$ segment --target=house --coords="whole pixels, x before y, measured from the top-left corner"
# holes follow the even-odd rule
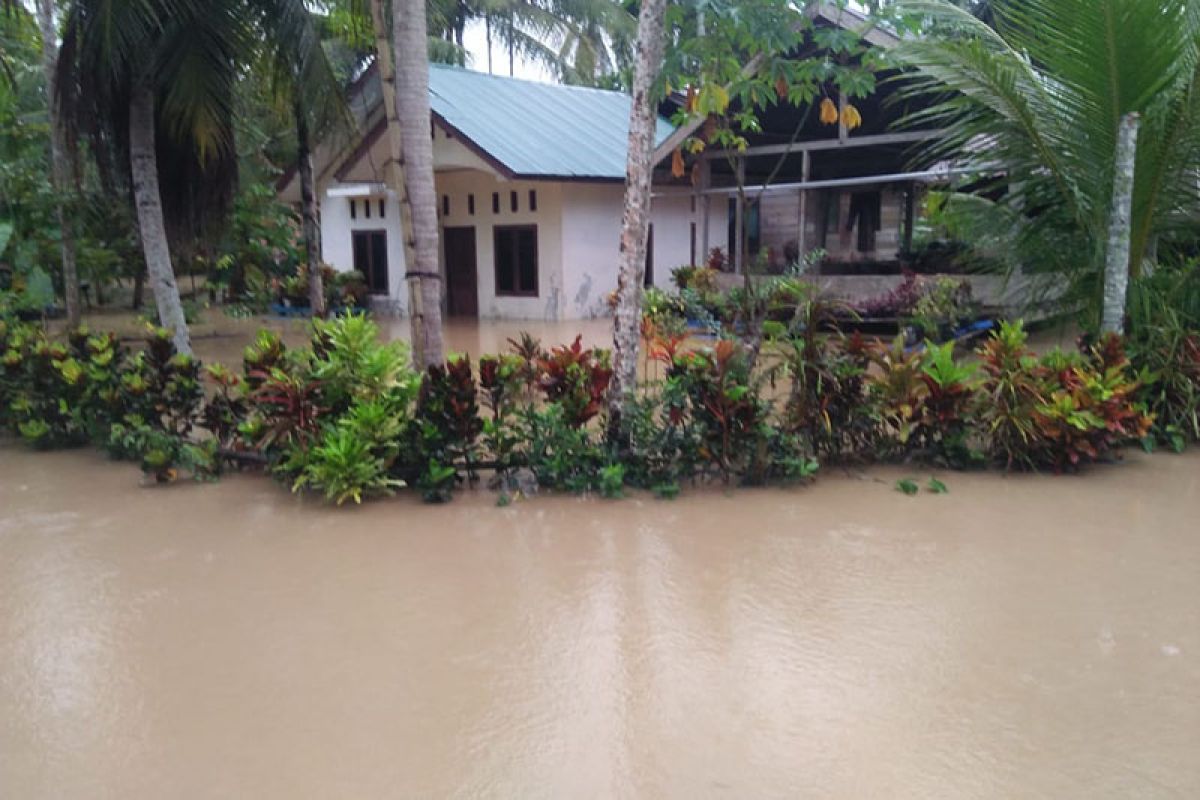
[[[603,315],[616,282],[630,98],[623,93],[518,80],[432,64],[429,83],[435,175],[439,204],[446,314],[487,318],[569,320]],[[668,286],[673,267],[703,262],[717,248],[735,273],[744,270],[743,255],[777,269],[816,247],[825,250],[827,264],[886,265],[890,273],[912,237],[915,200],[922,182],[945,176],[905,170],[907,148],[936,131],[891,131],[890,124],[904,111],[881,95],[860,103],[865,124],[857,131],[804,119],[805,110],[780,105],[763,114],[763,127],[743,153],[704,152],[695,180],[671,176],[670,155],[703,121],[676,130],[664,116],[659,118],[646,284]],[[374,70],[367,70],[351,91],[361,134],[343,141],[324,142],[315,155],[316,191],[320,208],[323,260],[339,269],[357,269],[366,275],[376,308],[403,315],[407,303],[398,202],[383,182],[387,157],[380,83]],[[852,12],[818,4],[811,11],[817,24],[849,27],[874,46],[889,47],[898,40]],[[291,173],[280,181],[281,198],[299,202],[298,181]],[[738,197],[738,178],[748,188],[749,208]]]
[[[439,202],[446,312],[451,315],[548,320],[589,318],[606,312],[606,295],[615,288],[630,98],[618,92],[546,84],[489,75],[451,66],[430,65],[430,89],[435,176]],[[384,165],[387,158],[379,80],[374,70],[369,70],[351,92],[364,135],[342,142],[324,143],[315,155],[315,180],[320,212],[323,260],[339,269],[357,268],[367,276],[375,305],[402,315],[407,305],[398,199],[384,186]],[[690,200],[683,197],[665,200],[655,208],[662,253],[681,253],[671,267],[687,261]],[[282,198],[298,202],[298,179],[288,173],[280,184]],[[658,141],[664,140],[674,129],[666,119],[658,120]],[[669,274],[655,272],[650,258],[651,281],[669,282]]]

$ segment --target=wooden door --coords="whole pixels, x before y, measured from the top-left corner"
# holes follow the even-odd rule
[[[477,278],[475,226],[447,227],[443,229],[443,236],[447,282],[447,315],[474,317],[478,317]]]

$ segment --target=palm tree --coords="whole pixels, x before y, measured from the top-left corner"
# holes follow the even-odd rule
[[[637,54],[634,71],[628,142],[624,209],[618,261],[617,307],[614,323],[613,377],[609,392],[609,434],[614,438],[621,435],[621,419],[624,406],[635,390],[641,318],[641,290],[645,266],[651,199],[650,195],[655,141],[657,110],[652,90],[662,66],[665,43],[664,21],[666,0],[643,0],[638,21]]]
[[[54,0],[36,0],[36,12],[42,48],[42,65],[46,86],[48,119],[50,125],[51,183],[56,195],[55,209],[59,224],[61,242],[62,268],[68,325],[73,328],[79,326],[81,317],[80,294],[73,223],[65,202],[75,173],[73,148],[69,142],[57,102],[58,35]]]
[[[411,214],[412,260],[407,262],[412,337],[416,362],[422,368],[441,363],[444,359],[441,317],[441,280],[439,270],[439,236],[434,175],[428,76],[428,35],[425,0],[393,0],[393,51],[397,59],[395,78],[395,104],[404,162],[404,190]]]
[[[1121,274],[1136,278],[1154,256],[1155,242],[1194,220],[1200,204],[1196,173],[1200,144],[1200,0],[991,0],[994,28],[945,0],[906,0],[900,8],[932,18],[937,34],[903,44],[895,54],[914,71],[906,94],[933,100],[930,106],[909,119],[945,129],[945,135],[921,154],[926,161],[954,160],[962,167],[989,178],[1003,197],[985,210],[987,221],[1004,220],[1012,235],[1012,247],[1024,261],[1065,276],[1093,310],[1101,308],[1110,229],[1120,223],[1118,146],[1122,120],[1135,113],[1140,117],[1132,186],[1127,257]],[[1125,302],[1111,291],[1109,304]]]
[[[280,104],[287,106],[294,123],[297,142],[296,166],[300,184],[302,226],[311,311],[316,318],[326,315],[324,288],[321,270],[321,248],[312,155],[313,143],[317,136],[352,125],[344,93],[324,48],[315,15],[292,0],[260,0],[257,4],[262,13],[261,24],[265,47],[263,68],[268,71],[271,88]]]
[[[66,107],[73,110],[82,127],[92,126],[94,137],[128,150],[130,180],[143,251],[161,325],[173,330],[176,349],[190,353],[190,339],[172,264],[172,237],[177,245],[192,245],[198,235],[222,222],[237,174],[232,101],[242,68],[273,47],[277,63],[291,63],[296,82],[313,77],[320,61],[311,54],[321,45],[312,32],[312,18],[304,0],[73,0],[68,12],[63,47],[61,89]]]
[[[172,264],[164,202],[159,179],[158,150],[170,143],[184,144],[204,162],[233,154],[229,104],[236,75],[233,54],[247,51],[252,39],[232,3],[204,4],[179,0],[75,0],[68,11],[63,50],[64,79],[60,83],[66,107],[74,109],[82,122],[90,116],[104,121],[107,135],[123,139],[128,151],[130,180],[144,257],[161,325],[172,330],[175,347],[180,353],[191,353],[189,333]]]
[[[517,55],[544,67],[563,83],[585,85],[608,83],[632,62],[632,47],[638,21],[626,3],[604,0],[429,0],[431,28],[440,27],[447,38],[455,37],[461,46],[461,33],[466,23],[474,19],[483,19],[486,28],[488,72],[493,72],[492,53],[493,40],[508,52],[508,73],[513,75]]]

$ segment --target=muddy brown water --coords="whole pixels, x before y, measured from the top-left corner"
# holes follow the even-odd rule
[[[138,488],[137,470],[86,451],[38,454],[0,440],[0,798],[1193,798],[1200,788],[1200,454],[1130,458],[1077,477],[942,474],[950,494],[904,497],[891,484],[914,469],[828,474],[811,488],[691,492],[674,501],[540,497],[500,509],[487,492],[466,493],[447,506],[426,506],[409,496],[337,511],[253,475],[159,489]]]

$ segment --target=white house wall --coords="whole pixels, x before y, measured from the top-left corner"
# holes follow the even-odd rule
[[[352,237],[354,230],[386,230],[389,274],[388,279],[388,296],[372,296],[372,306],[399,316],[405,314],[408,307],[408,294],[405,279],[405,261],[398,202],[392,194],[386,198],[383,219],[378,216],[378,196],[370,197],[371,217],[367,218],[363,208],[366,198],[360,197],[329,196],[329,189],[347,188],[348,184],[335,183],[325,188],[321,198],[320,215],[322,242],[322,260],[340,271],[348,271],[354,267]],[[350,199],[356,200],[358,210],[357,219],[350,219]]]
[[[449,214],[441,217],[443,227],[475,227],[477,291],[480,318],[545,320],[550,321],[569,318],[564,303],[564,279],[563,184],[547,181],[507,181],[492,174],[473,170],[455,170],[437,173],[439,214],[448,200]],[[497,296],[495,285],[494,227],[509,225],[537,225],[538,243],[538,297]],[[530,191],[536,192],[537,211],[530,210]],[[499,194],[499,213],[493,211],[493,193]],[[517,194],[517,211],[512,211],[511,192]],[[474,195],[475,212],[470,214],[468,197]]]
[[[475,227],[478,311],[481,318],[547,320],[584,319],[608,314],[607,297],[616,287],[624,186],[618,183],[511,181],[499,176],[481,156],[440,128],[434,138],[439,220],[443,227]],[[359,230],[385,230],[388,242],[389,296],[372,298],[375,308],[397,314],[407,313],[408,302],[399,208],[395,196],[387,197],[383,219],[377,214],[378,195],[371,195],[371,217],[365,217],[362,197],[348,198],[337,193],[371,184],[382,185],[387,140],[380,136],[340,181],[332,179],[320,188],[323,261],[342,271],[353,269],[352,233]],[[495,289],[494,227],[535,224],[538,230],[538,297],[498,296]],[[669,287],[671,269],[691,262],[693,216],[690,196],[655,198],[652,211],[654,230],[654,284]],[[529,191],[537,192],[537,211],[530,210]],[[357,201],[357,218],[350,219],[350,199]],[[493,212],[492,193],[499,193],[499,212]],[[512,211],[511,192],[517,192],[517,211]],[[468,197],[474,195],[474,213],[470,213]],[[444,250],[440,269],[445,275]]]
[[[563,244],[566,314],[567,319],[591,318],[609,313],[608,295],[616,289],[624,189],[621,184],[563,183]],[[654,229],[654,284],[661,287],[670,286],[670,270],[690,262],[692,216],[689,197],[660,197],[653,200],[651,219]]]

